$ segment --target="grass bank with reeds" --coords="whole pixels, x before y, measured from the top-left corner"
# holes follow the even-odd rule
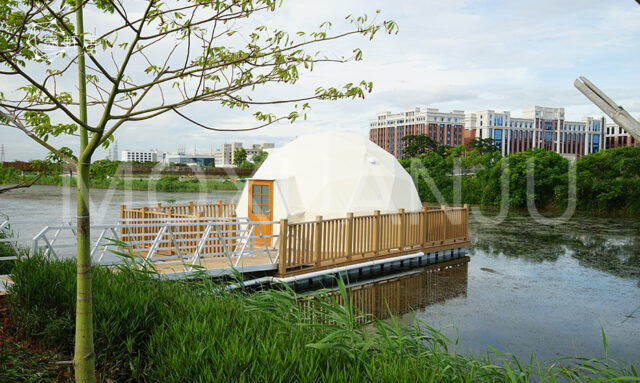
[[[169,176],[157,180],[143,179],[124,179],[120,178],[102,179],[94,179],[90,180],[90,184],[91,188],[106,189],[131,190],[139,190],[143,191],[152,190],[162,192],[208,192],[216,190],[240,190],[244,187],[244,182],[227,179],[223,181],[212,181],[206,180],[200,181],[197,179],[180,180],[176,177]],[[43,176],[35,183],[38,185],[76,186],[76,177],[61,176],[55,175],[53,176]]]
[[[373,320],[366,326],[357,325],[358,314],[348,302],[343,306],[327,299],[318,301],[313,309],[301,311],[291,291],[227,292],[208,280],[186,282],[158,280],[152,275],[126,269],[114,273],[104,268],[96,267],[93,274],[93,293],[95,313],[95,343],[100,375],[119,381],[180,382],[246,381],[311,382],[373,381],[406,382],[437,381],[518,381],[537,380],[554,381],[560,377],[570,380],[617,378],[627,375],[639,376],[632,366],[619,366],[610,360],[586,361],[567,369],[558,364],[547,366],[532,363],[521,364],[507,356],[493,356],[493,361],[469,357],[453,352],[444,336],[424,325],[405,326],[395,319],[383,321]],[[75,266],[74,261],[52,261],[39,257],[17,261],[13,274],[14,283],[9,296],[10,315],[18,335],[25,337],[33,337],[71,357],[74,332]]]

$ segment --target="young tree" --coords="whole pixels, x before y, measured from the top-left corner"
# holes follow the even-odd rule
[[[403,157],[416,157],[422,154],[428,153],[434,151],[440,152],[444,149],[438,142],[434,140],[430,137],[426,135],[405,135],[402,139],[405,144],[403,151]]]
[[[252,158],[253,163],[256,168],[261,166],[261,165],[266,159],[269,153],[263,150],[260,150],[259,152],[255,154]]]
[[[477,150],[480,156],[483,156],[487,154],[492,153],[499,150],[495,144],[495,140],[490,138],[475,138],[469,141],[468,146],[471,150]]]
[[[397,25],[391,21],[377,22],[366,17],[346,16],[347,30],[333,32],[331,23],[325,22],[315,31],[290,34],[280,29],[254,24],[259,17],[263,20],[278,9],[281,0],[211,0],[126,2],[118,0],[42,0],[0,0],[0,74],[3,84],[19,84],[16,89],[5,89],[0,95],[0,124],[21,130],[35,141],[77,168],[77,277],[76,330],[74,363],[77,381],[95,381],[92,316],[89,198],[89,169],[95,149],[109,144],[115,132],[129,122],[147,120],[166,113],[173,113],[191,123],[209,130],[225,130],[208,126],[189,113],[189,105],[202,102],[213,102],[224,107],[244,109],[272,104],[292,103],[289,114],[277,115],[259,110],[254,112],[257,126],[239,130],[255,130],[281,120],[294,121],[309,108],[309,100],[333,100],[362,97],[373,88],[370,82],[348,83],[340,87],[318,87],[314,93],[294,98],[257,100],[250,95],[254,89],[275,83],[295,85],[303,71],[311,71],[316,63],[337,62],[362,59],[362,51],[356,47],[348,57],[327,57],[317,53],[316,45],[358,34],[370,39],[379,31],[397,32]],[[62,135],[77,137],[80,142],[77,161],[61,152],[48,138]],[[91,35],[84,31],[84,14],[100,19]],[[307,53],[306,48],[313,48],[315,53]]]
[[[247,154],[245,149],[243,148],[237,148],[234,150],[233,157],[233,164],[238,167],[247,159]]]

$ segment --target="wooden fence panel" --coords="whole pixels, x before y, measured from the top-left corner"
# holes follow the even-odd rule
[[[468,207],[448,208],[434,209],[424,208],[418,212],[405,212],[401,210],[397,213],[377,214],[354,217],[350,214],[345,218],[329,219],[325,220],[318,216],[316,221],[288,224],[288,234],[286,240],[286,250],[287,256],[283,264],[284,269],[305,266],[319,266],[347,262],[353,259],[364,259],[416,249],[427,249],[434,246],[468,239]]]
[[[177,226],[172,227],[172,233],[167,232],[159,240],[157,247],[161,255],[177,255],[173,241],[178,245],[182,254],[187,255],[194,254],[204,233],[204,228],[201,222],[206,222],[208,218],[216,218],[235,217],[235,203],[224,203],[220,200],[216,203],[199,204],[191,202],[183,205],[163,205],[159,203],[151,207],[128,208],[122,204],[120,211],[120,217],[123,222],[130,225],[145,224],[145,227],[130,227],[122,228],[120,233],[123,240],[129,242],[135,241],[144,242],[135,246],[134,250],[142,250],[150,248],[160,230],[161,225],[172,219],[192,219],[193,224]],[[233,238],[238,236],[240,229],[237,224],[229,222],[231,224],[222,226],[221,230],[224,237],[229,237],[223,240],[217,239],[207,240],[200,253],[205,256],[213,254],[220,257],[224,256],[225,250],[233,250],[237,241]]]

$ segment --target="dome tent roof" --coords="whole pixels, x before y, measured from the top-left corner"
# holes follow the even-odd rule
[[[410,211],[419,211],[422,205],[412,179],[393,156],[364,137],[340,132],[326,132],[301,136],[281,148],[273,150],[251,179],[260,180],[275,180],[277,191],[274,196],[274,220],[285,218],[295,222],[312,220],[319,214],[326,219],[344,217],[348,211],[358,215],[372,214],[375,209],[382,213],[395,212],[400,208]],[[244,187],[238,206],[238,216],[247,216],[248,185]]]

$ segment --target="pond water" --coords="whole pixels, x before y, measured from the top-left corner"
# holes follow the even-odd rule
[[[490,346],[501,352],[512,352],[522,361],[527,361],[532,353],[542,360],[548,361],[563,357],[604,357],[602,329],[606,335],[610,354],[621,360],[640,362],[640,220],[631,218],[613,218],[581,214],[576,214],[564,225],[552,227],[538,224],[526,212],[512,211],[502,224],[494,225],[471,220],[470,225],[472,244],[467,253],[470,257],[466,294],[421,309],[414,315],[418,318],[453,338],[455,331],[451,326],[454,322],[460,335],[460,349],[476,354],[481,353]]]
[[[563,357],[603,357],[602,329],[606,333],[610,355],[622,361],[640,362],[640,220],[633,218],[608,217],[576,214],[564,225],[548,226],[537,223],[525,212],[512,211],[502,223],[495,225],[471,219],[470,228],[472,244],[467,251],[470,262],[453,271],[415,270],[406,275],[379,282],[396,288],[377,288],[392,299],[397,312],[408,322],[414,317],[455,338],[455,331],[459,332],[458,350],[480,355],[490,346],[501,352],[512,352],[522,361],[527,361],[532,353],[541,360],[548,361]],[[75,194],[73,189],[50,186],[37,186],[0,195],[0,213],[10,216],[15,223],[12,228],[26,244],[45,225],[73,219],[75,210]],[[92,223],[112,222],[117,218],[120,204],[137,206],[164,203],[195,201],[237,201],[239,192],[189,193],[149,193],[140,191],[92,190]],[[400,277],[411,279],[398,282]]]
[[[46,225],[57,225],[61,223],[74,221],[76,214],[76,199],[75,188],[52,186],[38,186],[16,190],[0,195],[0,214],[9,217],[12,223],[12,229],[20,238],[23,242],[27,243]],[[206,193],[175,193],[148,191],[104,189],[92,189],[90,193],[91,199],[91,224],[114,223],[119,217],[120,205],[135,206],[149,206],[157,203],[168,204],[184,204],[189,201],[200,202],[215,202],[219,200],[226,202],[236,201],[240,194],[236,191],[217,191]]]

